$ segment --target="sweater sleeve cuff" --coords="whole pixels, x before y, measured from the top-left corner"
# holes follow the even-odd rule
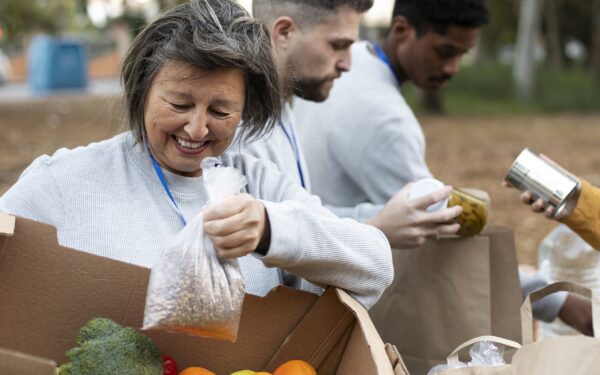
[[[577,205],[572,213],[561,221],[567,225],[577,233],[595,249],[600,249],[600,218],[597,216],[600,211],[600,189],[593,187],[588,181],[581,179],[582,186]]]
[[[260,200],[266,209],[270,226],[271,233],[270,246],[265,256],[261,255],[255,252],[254,255],[263,261],[267,266],[284,268],[294,264],[298,256],[301,240],[301,230],[295,219],[297,215],[295,207],[291,204],[270,202]]]

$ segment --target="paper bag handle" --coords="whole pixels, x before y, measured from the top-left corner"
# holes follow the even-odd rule
[[[533,334],[533,321],[532,304],[550,294],[562,291],[573,293],[587,298],[591,298],[592,302],[592,310],[594,337],[600,337],[600,297],[590,289],[570,282],[563,281],[550,284],[535,291],[529,294],[521,306],[521,315],[522,329],[523,345],[533,343],[534,339]]]
[[[484,336],[480,336],[469,340],[459,345],[447,358],[447,364],[454,364],[459,363],[458,355],[461,350],[482,341],[488,341],[504,345],[510,347],[518,349],[522,346],[520,344],[514,341],[495,336],[486,335]]]
[[[13,235],[14,235],[16,218],[15,217],[5,213],[0,212],[0,236],[5,236],[9,237]]]

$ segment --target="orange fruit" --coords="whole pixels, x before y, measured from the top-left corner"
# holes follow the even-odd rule
[[[316,371],[308,362],[301,360],[291,360],[284,363],[277,368],[273,374],[274,375],[317,375]]]
[[[216,375],[216,374],[208,370],[201,367],[189,367],[178,373],[180,374],[177,375]]]
[[[265,372],[255,372],[254,375],[272,375],[271,373]]]

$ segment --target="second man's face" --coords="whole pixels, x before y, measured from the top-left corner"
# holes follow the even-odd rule
[[[413,33],[412,37],[401,45],[398,50],[398,61],[407,79],[411,81],[421,89],[438,89],[447,83],[459,71],[461,59],[470,49],[476,45],[480,32],[480,28],[467,28],[451,25],[444,35],[430,30],[419,37]]]
[[[327,98],[335,80],[344,72],[350,71],[351,59],[350,48],[352,44],[358,37],[361,13],[347,7],[341,7],[332,18],[304,31],[300,31],[291,43],[286,63],[288,67],[288,71],[291,76],[288,82],[293,85],[291,89],[293,94],[310,101],[321,102]]]

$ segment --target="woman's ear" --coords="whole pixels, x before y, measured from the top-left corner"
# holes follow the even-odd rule
[[[416,31],[410,23],[406,17],[400,15],[393,18],[390,33],[393,38],[400,43],[401,43],[410,39],[415,35]]]
[[[281,48],[285,48],[289,45],[290,39],[296,29],[296,26],[292,18],[287,16],[283,16],[277,18],[273,23],[271,28],[272,40],[276,47]]]

